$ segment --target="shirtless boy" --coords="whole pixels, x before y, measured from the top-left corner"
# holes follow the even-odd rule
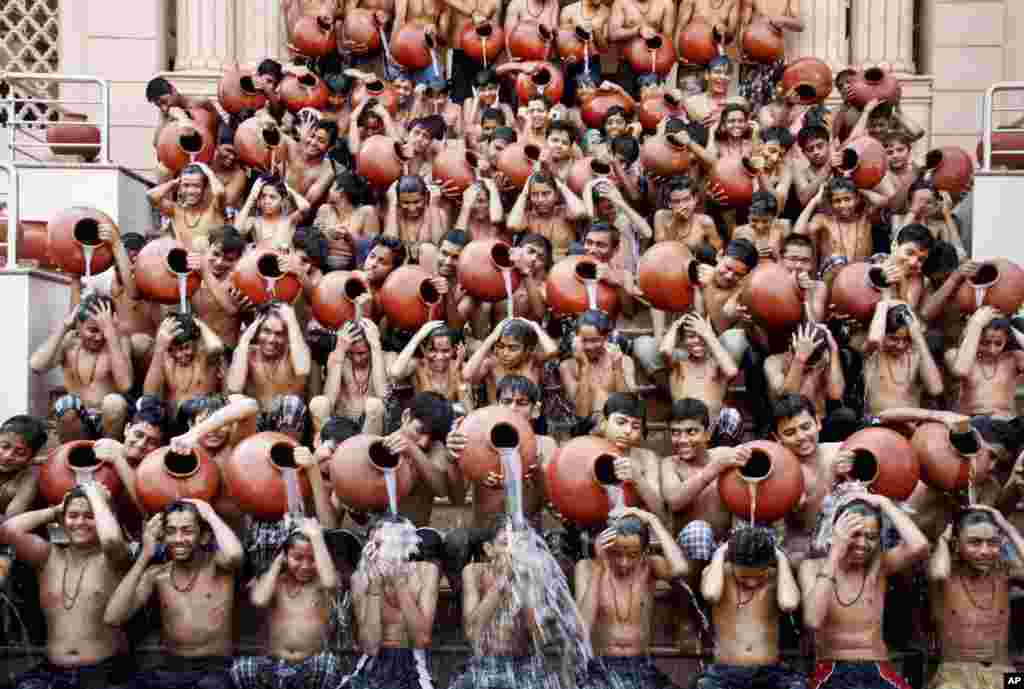
[[[749,224],[735,228],[733,238],[747,239],[757,247],[760,261],[779,261],[781,241],[790,233],[790,221],[778,217],[781,206],[773,192],[761,190],[754,193],[749,210]]]
[[[130,565],[128,549],[115,516],[107,502],[108,496],[97,482],[73,488],[59,505],[14,516],[0,526],[0,542],[14,546],[17,559],[32,566],[38,576],[39,596],[47,627],[46,660],[34,669],[16,679],[14,685],[18,689],[31,689],[61,685],[92,689],[102,689],[129,678],[134,662],[127,656],[128,642],[124,632],[104,619],[104,611],[116,585]],[[34,534],[37,530],[55,521],[59,522],[67,534],[68,545],[56,545]],[[72,588],[64,585],[69,580],[78,584]]]
[[[866,196],[847,177],[835,177],[831,182],[822,185],[818,192],[805,207],[794,228],[793,233],[808,235],[814,242],[822,270],[843,257],[850,263],[867,260],[874,253],[870,216],[866,207]],[[832,215],[816,214],[827,193],[830,200]]]
[[[553,247],[554,261],[557,262],[567,256],[570,246],[576,239],[575,222],[587,218],[586,208],[581,199],[574,194],[562,181],[540,173],[536,173],[531,176],[518,197],[507,219],[507,228],[511,233],[528,232],[539,234],[551,241]]]
[[[928,570],[933,613],[942,644],[941,663],[929,686],[933,689],[981,689],[999,686],[1006,674],[1014,671],[1009,654],[1010,580],[1024,576],[1020,553],[1024,553],[1024,541],[1018,531],[999,511],[985,505],[972,505],[956,517],[938,540],[931,557]],[[1001,559],[1001,550],[1008,539],[1015,554],[1009,562]]]
[[[671,680],[656,668],[650,655],[650,650],[655,588],[658,581],[672,581],[689,574],[689,564],[670,533],[654,514],[635,508],[626,508],[596,540],[593,559],[583,560],[576,565],[574,586],[577,606],[595,655],[584,686],[629,686],[638,689],[656,689],[673,686]],[[663,554],[655,555],[648,553],[652,540],[656,540]]]
[[[196,316],[208,325],[226,347],[233,350],[239,342],[242,318],[240,313],[247,301],[233,286],[230,275],[245,250],[245,241],[232,226],[224,226],[211,231],[206,251],[190,253],[190,269],[199,269],[202,279],[199,289],[192,295],[192,305]]]
[[[970,318],[965,329],[960,347],[946,352],[946,363],[953,376],[961,381],[959,411],[968,416],[982,415],[1007,420],[1016,417],[1016,390],[1018,379],[1024,369],[1023,335],[1012,326],[1011,321],[990,306],[982,306]]]
[[[462,374],[463,379],[473,384],[487,383],[487,400],[496,400],[496,386],[498,381],[507,375],[523,375],[539,386],[543,381],[543,363],[558,354],[558,345],[536,322],[518,318],[503,320],[481,344],[464,366]]]
[[[215,392],[220,389],[219,372],[223,345],[215,333],[204,323],[190,313],[183,314],[175,312],[163,321],[158,331],[152,361],[144,383],[144,393],[166,400],[169,417],[174,419],[180,405],[187,400]]]
[[[268,632],[267,655],[243,657],[235,660],[231,668],[231,679],[236,689],[260,689],[264,687],[297,682],[309,689],[336,689],[342,678],[339,658],[324,647],[329,631],[332,599],[338,584],[338,575],[324,539],[323,530],[317,520],[304,518],[289,536],[267,572],[256,579],[250,590],[250,600],[255,608],[269,610],[266,622]]]
[[[866,393],[865,413],[876,416],[887,409],[905,407],[922,407],[924,393],[936,397],[943,393],[942,375],[931,354],[921,328],[920,322],[907,305],[884,299],[877,306],[869,330],[864,368],[864,381]]]
[[[144,689],[155,686],[179,689],[231,689],[230,669],[234,650],[235,577],[243,562],[243,547],[232,531],[208,504],[200,500],[184,500],[171,503],[163,512],[152,517],[145,527],[141,554],[117,587],[106,606],[104,622],[116,626],[125,625],[156,594],[160,605],[166,664],[159,668],[138,674],[124,689]],[[152,564],[160,544],[167,550],[168,562]],[[215,547],[208,551],[211,540]]]
[[[700,689],[743,689],[754,686],[769,686],[778,689],[806,689],[806,677],[780,663],[779,629],[781,613],[793,613],[800,605],[800,592],[786,554],[775,545],[774,531],[763,527],[741,527],[730,536],[729,540],[718,548],[710,564],[703,572],[701,590],[705,601],[711,606],[717,641],[713,664],[706,669],[696,685]]]
[[[562,361],[559,367],[560,376],[567,398],[574,402],[576,416],[580,419],[595,419],[611,394],[632,392],[637,388],[634,360],[624,354],[618,346],[609,343],[609,335],[613,332],[614,324],[605,312],[598,310],[587,310],[577,318],[572,348],[572,358]]]
[[[300,130],[299,141],[285,136],[283,145],[287,154],[283,177],[287,188],[294,190],[303,197],[314,210],[325,200],[330,186],[334,179],[334,169],[328,154],[334,147],[338,137],[338,124],[330,120],[320,120],[307,130]]]
[[[207,238],[212,230],[225,224],[224,206],[225,188],[219,179],[205,164],[197,162],[186,166],[177,177],[155,187],[146,194],[152,206],[171,221],[171,234],[186,246],[191,248],[195,239],[201,237]]]
[[[416,392],[427,391],[438,393],[453,403],[461,404],[464,411],[469,412],[473,409],[472,389],[462,379],[463,360],[465,355],[465,345],[460,342],[459,334],[440,321],[431,321],[424,324],[391,365],[389,369],[389,377],[395,382],[411,380]]]
[[[625,43],[638,37],[648,40],[660,34],[662,40],[668,41],[675,35],[676,11],[673,3],[668,0],[614,0],[608,25],[609,43],[620,45],[620,52]],[[620,80],[627,92],[634,96],[638,95],[636,80],[636,73],[628,61],[622,60],[620,64]],[[641,74],[649,73],[651,69],[645,69]]]
[[[619,454],[613,463],[616,480],[633,485],[644,508],[657,516],[664,523],[669,520],[660,485],[660,459],[653,451],[641,445],[646,432],[646,405],[637,395],[626,393],[611,393],[603,406],[599,424],[594,434],[612,443]]]
[[[259,401],[262,409],[268,412],[275,397],[287,395],[303,395],[311,366],[311,354],[292,306],[281,302],[270,302],[261,308],[261,314],[245,331],[239,341],[224,386],[228,392],[247,395]]]
[[[369,433],[379,434],[383,432],[384,414],[384,399],[387,394],[387,371],[377,325],[365,318],[358,324],[349,320],[339,331],[335,348],[328,358],[327,376],[322,397],[313,398],[309,403],[314,422],[317,431],[329,417],[337,415],[352,419]]]
[[[826,326],[815,324],[808,324],[798,328],[792,337],[790,349],[785,352],[769,356],[765,363],[765,372],[772,398],[778,399],[787,394],[797,394],[805,396],[813,402],[817,417],[823,420],[827,413],[827,401],[841,402],[846,387],[838,345]]]
[[[17,415],[9,418],[0,425],[0,514],[6,517],[12,517],[24,512],[33,505],[38,493],[38,479],[35,471],[31,469],[33,459],[46,443],[48,434],[45,422],[38,418],[26,415]]]

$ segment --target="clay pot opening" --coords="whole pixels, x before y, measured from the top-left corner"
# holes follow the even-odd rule
[[[178,142],[181,149],[190,154],[198,154],[203,148],[203,140],[201,134],[196,130],[189,130],[179,136]]]
[[[72,449],[68,452],[67,459],[67,464],[74,469],[94,469],[98,467],[99,463],[92,446],[80,446]]]
[[[540,87],[546,87],[551,82],[552,78],[550,71],[547,69],[542,69],[531,76],[534,84]]]
[[[551,40],[552,36],[551,31],[547,27],[542,24],[538,25],[538,33],[543,40],[547,42]]]
[[[492,24],[486,23],[480,25],[476,27],[476,33],[481,39],[485,39],[489,37],[493,34],[493,29]]]
[[[984,263],[979,266],[975,275],[969,279],[975,287],[989,287],[996,283],[1001,275],[998,266],[993,263]]]
[[[575,35],[577,39],[583,42],[589,42],[591,39],[591,33],[581,27],[576,27],[575,31]]]
[[[98,221],[92,218],[85,218],[76,222],[73,232],[74,239],[80,244],[88,246],[97,246],[102,243],[98,236],[99,226]]]
[[[379,470],[384,471],[393,470],[397,468],[400,462],[400,456],[387,448],[383,443],[378,441],[370,445],[368,449],[368,457],[371,464]]]
[[[596,263],[589,261],[584,261],[577,264],[575,271],[578,278],[583,281],[592,281],[597,279],[597,267]]]
[[[590,164],[591,171],[596,175],[601,176],[609,175],[611,172],[611,166],[603,161],[596,160],[592,160]]]
[[[251,95],[255,96],[261,94],[257,90],[254,82],[252,76],[248,75],[240,77],[239,81],[240,89],[247,95]]]
[[[277,127],[269,126],[261,130],[261,137],[265,145],[271,148],[277,147],[281,142],[281,134]]]
[[[645,40],[645,44],[649,51],[654,51],[659,50],[663,44],[663,40],[661,36],[654,36]]]
[[[861,482],[870,484],[877,478],[879,471],[879,462],[873,453],[866,449],[855,449],[852,467],[850,473],[850,477]]]
[[[666,135],[666,139],[670,146],[676,149],[685,149],[686,147],[684,143],[679,139],[677,134],[673,133]]]
[[[272,253],[266,253],[257,260],[257,270],[261,277],[268,279],[277,279],[283,276],[278,264],[277,256]]]
[[[617,458],[609,454],[602,454],[594,461],[594,477],[598,484],[603,486],[612,485],[617,485],[622,482],[615,475],[614,464]]]
[[[949,433],[950,443],[955,450],[966,458],[970,458],[978,453],[981,447],[976,434],[973,429],[965,433],[956,433],[950,428]]]
[[[365,284],[357,278],[349,278],[344,285],[344,292],[347,299],[354,301],[360,296],[366,293],[367,291]]]
[[[867,275],[868,285],[874,289],[880,291],[889,286],[889,284],[881,267],[877,266],[873,266],[868,271]]]
[[[881,83],[885,77],[885,71],[878,67],[873,67],[863,71],[863,77],[866,82],[873,84]]]
[[[740,474],[744,480],[750,483],[758,483],[766,479],[771,476],[773,467],[772,461],[770,455],[763,450],[752,450],[750,459],[744,466],[739,469]]]
[[[941,150],[935,149],[927,153],[925,159],[925,167],[930,170],[938,167],[941,163],[944,156]]]
[[[366,87],[366,90],[369,95],[375,96],[379,95],[383,93],[385,88],[385,84],[381,81],[377,81],[369,82]]]
[[[298,82],[303,86],[308,88],[312,88],[316,86],[317,80],[315,76],[311,74],[304,74],[298,77]]]
[[[490,440],[493,446],[499,450],[506,449],[515,449],[519,447],[519,434],[515,427],[507,423],[498,423],[491,429],[490,436]]]
[[[667,105],[672,108],[677,108],[680,104],[677,98],[673,94],[669,93],[664,95],[664,100]]]
[[[491,250],[491,259],[495,266],[501,270],[508,270],[512,269],[513,265],[511,258],[510,247],[504,244],[495,244]]]
[[[191,272],[188,267],[188,253],[182,248],[172,248],[167,255],[167,265],[170,272],[176,275],[186,275]]]
[[[170,452],[165,455],[164,462],[165,469],[167,473],[176,478],[187,478],[198,472],[199,468],[199,460],[193,453],[181,454]]]
[[[280,469],[296,469],[298,468],[294,458],[294,447],[285,443],[277,443],[270,448],[270,462]]]
[[[431,282],[424,280],[420,287],[420,296],[424,303],[428,305],[434,305],[440,301],[441,295]]]
[[[332,28],[332,24],[330,19],[322,16],[317,18],[317,25],[319,29],[325,33],[329,33]]]
[[[851,171],[856,169],[859,164],[859,154],[851,148],[845,148],[842,153],[842,162],[841,166],[844,171]]]
[[[813,86],[806,84],[800,84],[795,89],[795,94],[804,102],[816,100],[817,93]]]
[[[534,161],[538,160],[541,154],[541,150],[539,146],[533,144],[529,144],[524,147],[524,154],[530,161]]]

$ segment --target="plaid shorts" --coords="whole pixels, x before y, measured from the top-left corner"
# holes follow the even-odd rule
[[[102,410],[86,408],[81,398],[77,395],[68,393],[57,399],[54,405],[55,416],[59,419],[69,412],[74,411],[78,413],[86,432],[90,439],[98,439],[102,437],[103,430],[102,423]]]
[[[804,675],[780,664],[770,665],[744,666],[727,665],[715,663],[705,669],[696,684],[696,689],[807,689],[807,680]]]
[[[867,661],[820,661],[816,665],[814,674],[809,683],[810,689],[911,689],[910,685],[904,680],[889,662]]]
[[[54,665],[47,661],[42,663],[31,670],[17,677],[13,686],[17,689],[104,689],[109,686],[130,678],[135,666],[132,658],[125,656],[114,656],[96,664],[67,668]]]
[[[244,536],[244,546],[247,557],[248,572],[252,577],[263,573],[270,565],[290,533],[288,525],[284,519],[272,521],[252,519]]]
[[[694,520],[687,524],[680,532],[677,538],[677,542],[688,560],[695,560],[710,561],[718,546],[710,523],[702,520]]]
[[[586,676],[577,682],[578,686],[590,689],[674,689],[675,685],[669,677],[659,670],[649,656],[633,656],[631,657],[602,657],[593,659],[588,666]]]
[[[280,395],[274,397],[271,401],[270,409],[259,417],[257,424],[260,431],[274,431],[281,432],[294,431],[303,432],[307,419],[307,410],[305,400],[297,395]]]
[[[375,656],[361,655],[354,672],[342,679],[339,689],[435,689],[429,671],[427,651],[420,649],[398,648],[380,648]]]
[[[545,670],[542,659],[531,656],[476,656],[468,664],[465,670],[454,680],[448,689],[557,689],[559,682],[558,677]]]
[[[322,652],[296,663],[268,656],[246,656],[236,659],[229,672],[236,689],[335,689],[342,679],[342,675],[339,658],[331,652]]]

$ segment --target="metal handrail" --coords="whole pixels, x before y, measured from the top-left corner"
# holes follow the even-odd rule
[[[1024,112],[1024,106],[994,106],[994,98],[997,93],[1008,92],[1017,92],[1024,95],[1024,82],[1019,81],[1015,82],[997,82],[986,90],[983,101],[982,146],[982,171],[991,172],[992,152],[993,118],[994,112]],[[998,129],[1001,132],[1008,132],[1013,133],[1024,132],[1024,128],[1010,127]],[[1006,155],[1024,155],[1024,150],[1008,150],[999,152]]]
[[[17,244],[20,214],[20,195],[18,171],[13,162],[0,162],[0,169],[6,172],[9,180],[7,198],[7,262],[6,267],[10,269],[16,267],[17,255]]]
[[[19,151],[38,160],[25,149],[42,148],[59,149],[81,146],[78,144],[18,143],[16,135],[19,129],[47,128],[71,125],[90,124],[100,127],[99,153],[94,163],[111,165],[109,153],[111,104],[110,99],[110,81],[87,75],[10,72],[0,71],[0,82],[9,81],[13,87],[9,98],[0,98],[0,108],[6,109],[7,125],[13,129],[9,145],[12,162]],[[53,122],[24,120],[15,117],[15,106],[20,103],[34,103],[50,107],[64,114],[70,113],[64,105],[100,105],[100,117],[97,121],[71,122],[59,121]],[[17,98],[13,91],[14,84],[29,92],[39,93],[33,82],[52,82],[58,84],[93,84],[99,89],[99,99],[91,102],[79,99]]]

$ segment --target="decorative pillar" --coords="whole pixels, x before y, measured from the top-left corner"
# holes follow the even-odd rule
[[[851,7],[851,66],[859,69],[876,66],[898,74],[916,74],[916,67],[914,61],[914,0],[856,0]]]
[[[287,59],[285,24],[280,0],[244,0],[245,11],[238,13],[234,27],[236,31],[237,59],[241,67],[255,68],[263,58],[274,58],[282,61]]]
[[[236,0],[177,0],[177,46],[176,71],[218,71],[233,65],[236,59]],[[247,0],[242,5],[249,5]]]
[[[850,49],[847,37],[847,8],[848,0],[805,0],[800,3],[801,17],[805,24],[804,32],[787,35],[787,55],[795,57],[816,57],[827,63],[835,73],[849,66]]]

